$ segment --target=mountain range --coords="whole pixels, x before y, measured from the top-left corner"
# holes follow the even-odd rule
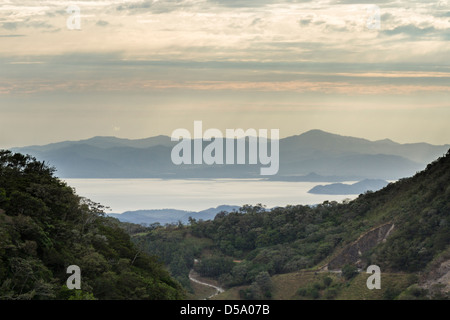
[[[433,145],[425,143],[399,144],[388,139],[375,141],[359,138],[343,136],[318,130],[311,130],[302,134],[279,139],[279,172],[273,176],[259,176],[261,165],[242,164],[238,165],[185,165],[174,165],[171,160],[171,150],[178,142],[172,142],[169,136],[159,136],[134,140],[111,137],[98,137],[77,141],[66,141],[39,146],[13,148],[12,151],[29,154],[56,168],[58,176],[62,178],[173,178],[181,179],[194,178],[265,178],[273,180],[310,181],[328,181],[332,182],[355,181],[366,179],[375,179],[394,180],[411,175],[425,168],[426,164],[443,155],[448,149],[450,145]],[[248,159],[248,147],[246,150],[246,159]]]

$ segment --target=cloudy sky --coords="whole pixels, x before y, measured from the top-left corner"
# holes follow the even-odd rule
[[[400,142],[450,143],[450,4],[448,0],[422,1],[387,0],[383,1],[323,0],[315,1],[227,0],[141,0],[57,1],[1,0],[0,5],[0,148],[82,139],[100,135],[130,138],[141,138],[162,134],[169,135],[177,128],[193,129],[193,120],[202,120],[204,128],[277,128],[284,137],[315,129],[374,140],[388,138]]]

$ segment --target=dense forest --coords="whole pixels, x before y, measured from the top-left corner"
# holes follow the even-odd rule
[[[386,241],[370,245],[356,261],[350,261],[339,267],[352,273],[356,267],[365,268],[371,264],[376,264],[385,272],[416,274],[425,273],[438,261],[450,258],[450,152],[428,165],[425,170],[391,184],[379,191],[362,194],[355,200],[341,203],[327,201],[315,206],[296,205],[266,210],[262,205],[244,206],[238,211],[218,213],[214,220],[202,221],[191,220],[188,226],[179,225],[154,226],[146,232],[133,237],[146,251],[161,257],[174,276],[189,290],[188,272],[192,267],[202,275],[219,280],[227,288],[244,285],[255,288],[254,294],[246,295],[252,298],[269,298],[267,277],[302,270],[317,270],[329,262],[364,233],[384,224],[395,226]],[[201,259],[194,267],[194,258]]]
[[[54,176],[54,169],[32,157],[8,151],[0,151],[0,299],[183,299],[184,291],[179,283],[171,277],[164,267],[156,258],[144,253],[134,245],[118,220],[105,216],[101,205],[77,196],[73,189]],[[81,290],[70,290],[66,285],[66,281],[70,275],[66,272],[69,265],[78,265],[81,271]]]

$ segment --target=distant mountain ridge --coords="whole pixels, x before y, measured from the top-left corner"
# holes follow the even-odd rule
[[[161,135],[142,139],[131,139],[119,138],[112,136],[98,136],[87,139],[76,141],[65,141],[53,143],[45,145],[36,145],[25,147],[30,150],[43,151],[47,151],[77,145],[87,145],[104,149],[118,147],[124,147],[143,148],[141,149],[157,146],[157,145],[170,146],[170,147],[174,144],[170,141],[170,137]]]
[[[210,220],[214,218],[216,214],[223,211],[228,212],[236,211],[240,209],[240,206],[220,205],[220,206],[200,211],[189,211],[173,209],[138,210],[136,211],[127,211],[121,214],[111,213],[107,215],[118,219],[122,222],[127,222],[139,224],[146,224],[150,225],[156,223],[158,223],[162,225],[176,223],[180,221],[184,224],[188,224],[190,216],[191,217],[197,220]]]
[[[387,139],[375,141],[338,135],[319,130],[311,130],[302,134],[280,139],[280,168],[277,175],[264,177],[273,180],[308,181],[327,181],[326,177],[332,177],[331,181],[342,181],[370,179],[393,180],[411,175],[425,168],[426,164],[445,153],[450,145],[437,146],[425,143],[400,144]],[[169,136],[156,136],[149,138],[132,140],[112,137],[98,137],[77,141],[67,141],[40,146],[13,148],[14,152],[27,153],[55,167],[59,176],[63,178],[174,178],[180,179],[191,178],[263,178],[259,174],[260,165],[176,165],[171,162],[171,149],[178,142],[172,142]],[[204,142],[204,147],[209,143]]]
[[[367,191],[377,191],[385,187],[388,183],[387,181],[379,179],[367,179],[351,184],[336,183],[325,185],[320,185],[316,186],[308,191],[308,193],[319,194],[341,195],[350,194],[361,194]]]

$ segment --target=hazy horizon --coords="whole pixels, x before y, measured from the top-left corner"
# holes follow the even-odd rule
[[[326,201],[336,201],[341,202],[346,199],[355,199],[359,194],[345,194],[337,195],[308,193],[308,190],[321,183],[313,182],[300,182],[266,181],[259,179],[191,179],[187,180],[149,179],[79,179],[67,178],[62,180],[66,181],[70,186],[75,188],[78,195],[99,203],[110,208],[106,213],[122,213],[128,211],[146,210],[173,209],[191,211],[199,211],[222,205],[233,205],[238,206],[263,204],[269,208],[299,204],[306,205],[313,205],[322,203]],[[351,183],[356,181],[345,181]]]

